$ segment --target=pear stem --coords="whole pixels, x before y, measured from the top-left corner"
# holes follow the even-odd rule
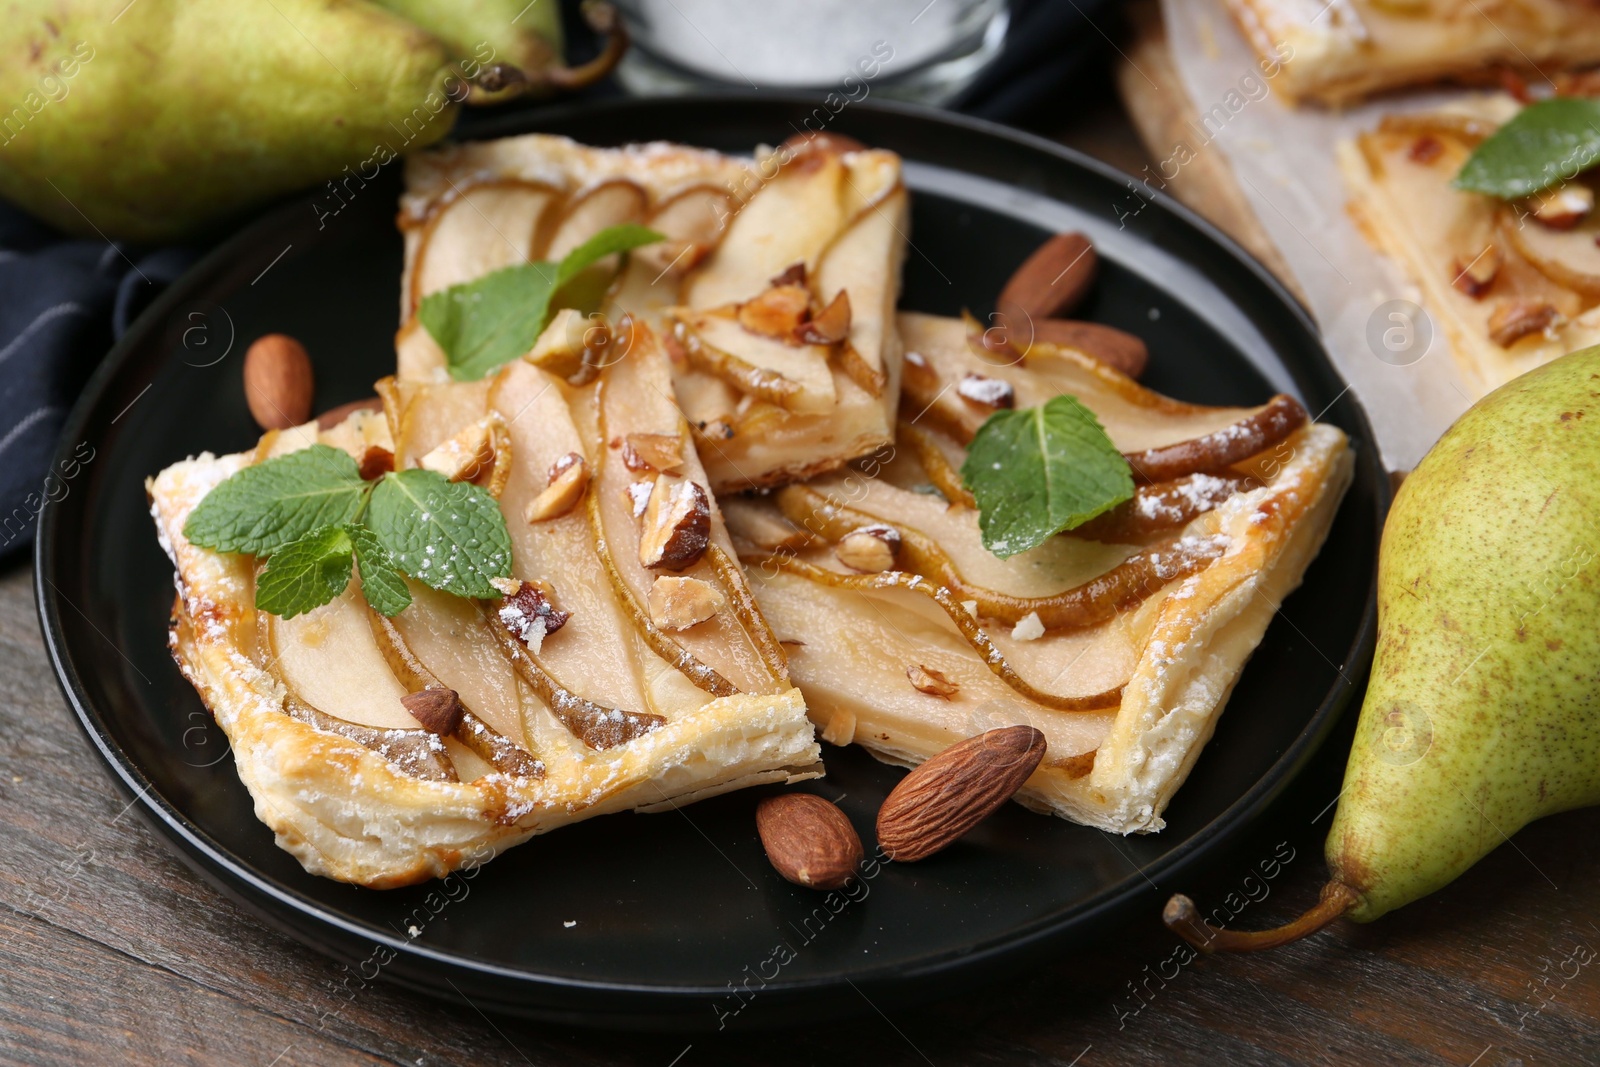
[[[1175,894],[1163,909],[1163,921],[1173,931],[1202,952],[1245,952],[1275,948],[1317,932],[1348,912],[1359,902],[1359,893],[1339,881],[1330,881],[1323,886],[1318,904],[1290,923],[1266,931],[1241,931],[1218,928],[1205,921],[1191,898],[1182,894]]]
[[[556,88],[571,90],[585,87],[599,81],[613,70],[629,47],[630,40],[623,21],[614,7],[603,0],[585,0],[581,8],[585,19],[593,30],[605,37],[604,47],[598,56],[586,63],[574,68],[559,66],[543,72],[545,80]]]
[[[613,6],[603,0],[587,0],[581,8],[589,26],[606,39],[600,54],[588,62],[576,67],[557,65],[534,72],[528,72],[509,64],[497,63],[485,69],[476,80],[477,85],[490,93],[515,86],[523,86],[523,91],[539,88],[572,91],[586,87],[602,79],[613,70],[630,45],[626,27]]]

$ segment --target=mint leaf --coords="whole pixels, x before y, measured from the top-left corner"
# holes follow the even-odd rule
[[[663,236],[643,226],[630,224],[606,228],[564,257],[559,265],[541,261],[508,267],[423,297],[418,313],[420,321],[444,351],[451,376],[457,380],[477,380],[528,351],[548,323],[552,298],[558,289],[589,266],[607,256],[661,240]]]
[[[484,490],[469,483],[447,481],[442,475],[421,468],[386,475],[375,489],[364,521],[401,570],[431,587],[463,597],[489,598],[499,596],[489,579],[509,577],[511,564],[510,537],[497,501]]]
[[[360,512],[368,487],[360,477],[355,460],[343,450],[319,444],[242,469],[212,489],[190,513],[183,534],[191,543],[218,551],[267,555],[317,529],[349,522]]]
[[[329,602],[342,593],[349,583],[352,565],[352,539],[344,528],[339,526],[324,526],[280,547],[272,556],[256,582],[256,608],[287,619],[311,610]]]
[[[1033,548],[1060,532],[1077,526],[1131,498],[1134,490],[1129,464],[1103,430],[1093,412],[1075,398],[1063,394],[1036,408],[995,412],[985,422],[972,441],[961,471],[964,483],[973,494],[980,510],[979,523],[984,547],[1003,559]]]
[[[1575,97],[1555,97],[1530,104],[1478,146],[1453,180],[1455,187],[1510,200],[1538,192],[1572,178],[1600,160],[1600,100]]]
[[[461,381],[478,380],[503,364],[524,354],[543,330],[558,268],[548,262],[534,262],[502,269],[424,297],[418,311],[421,322],[445,352],[450,376]]]
[[[393,617],[403,611],[411,602],[411,596],[403,577],[389,554],[371,531],[361,523],[353,523],[345,527],[353,546],[362,590],[367,602],[382,615]]]
[[[588,240],[568,253],[560,263],[557,276],[557,288],[563,286],[585,268],[612,254],[627,251],[664,240],[664,235],[639,224],[624,224],[603,229]]]

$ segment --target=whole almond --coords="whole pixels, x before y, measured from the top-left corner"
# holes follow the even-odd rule
[[[1132,378],[1140,377],[1148,362],[1148,351],[1144,342],[1135,335],[1098,323],[1059,319],[1036,319],[1031,322],[1023,321],[1019,327],[1006,330],[1000,346],[1025,355],[1032,343],[1039,342],[1075,349]],[[1002,331],[988,331],[999,337]],[[986,340],[985,346],[993,348]]]
[[[863,856],[863,846],[851,822],[837,806],[814,794],[789,793],[764,799],[757,808],[756,817],[758,833],[770,862],[786,880],[805,887],[825,890],[840,888],[852,877]]]
[[[1043,733],[1030,726],[1020,725],[995,729],[962,741],[912,770],[887,797],[877,817],[877,837],[884,852],[897,862],[915,862],[948,847],[1011,798],[1038,766],[1047,748]]]
[[[312,368],[306,349],[294,338],[281,334],[270,334],[257,339],[246,352],[243,372],[246,400],[252,416],[264,430],[284,429],[304,423],[310,417],[313,394]]]
[[[1097,256],[1090,241],[1081,233],[1061,233],[1045,241],[1011,276],[997,300],[996,309],[1009,317],[1041,319],[1070,313],[1081,301],[1094,281],[1097,270]]]

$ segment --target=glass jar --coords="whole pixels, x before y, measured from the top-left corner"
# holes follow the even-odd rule
[[[628,90],[644,95],[712,90],[857,90],[863,85],[887,97],[939,104],[967,85],[1002,46],[1007,20],[1005,0],[614,0],[635,42],[617,73]]]

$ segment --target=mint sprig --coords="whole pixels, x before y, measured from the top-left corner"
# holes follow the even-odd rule
[[[455,595],[486,598],[498,595],[490,579],[509,577],[511,565],[510,539],[499,505],[489,493],[470,483],[450,482],[437,473],[418,469],[387,473],[375,483],[362,480],[354,460],[344,451],[319,444],[244,468],[215,487],[190,514],[183,533],[190,542],[209,549],[268,557],[257,583],[256,606],[287,619],[332,601],[346,589],[354,569],[369,605],[388,617],[400,613],[412,600],[403,576]]]
[[[1454,179],[1455,187],[1508,200],[1530,195],[1571,179],[1600,160],[1600,101],[1578,97],[1555,97],[1531,103],[1477,146]]]
[[[426,296],[418,309],[419,319],[444,352],[451,377],[463,381],[477,380],[528,351],[548,324],[553,305],[561,289],[591,265],[608,256],[664,240],[663,235],[636,223],[606,228],[569,253],[558,263],[539,261],[504,268]]]
[[[345,528],[350,537],[363,593],[371,606],[385,616],[396,616],[411,603],[412,598],[403,576],[393,557],[372,531],[362,524],[353,524]]]
[[[352,539],[344,526],[323,526],[278,549],[258,577],[256,588],[257,608],[285,618],[290,618],[329,602],[342,593],[350,581],[352,570]]]
[[[511,543],[504,519],[495,498],[470,483],[448,481],[438,473],[420,468],[386,475],[373,492],[366,522],[400,569],[434,588],[463,597],[488,598],[499,595],[489,580],[510,575]]]
[[[321,527],[336,526],[354,519],[363,505],[368,485],[360,478],[356,462],[346,451],[319,444],[240,470],[213,489],[190,514],[184,530],[187,540],[219,551],[265,555]]]
[[[1079,525],[1133,497],[1134,488],[1129,464],[1107,435],[1092,411],[1074,397],[1061,395],[1036,408],[997,411],[986,420],[971,443],[960,474],[978,506],[980,531],[984,547],[1003,559],[1036,547],[1056,534]]]

